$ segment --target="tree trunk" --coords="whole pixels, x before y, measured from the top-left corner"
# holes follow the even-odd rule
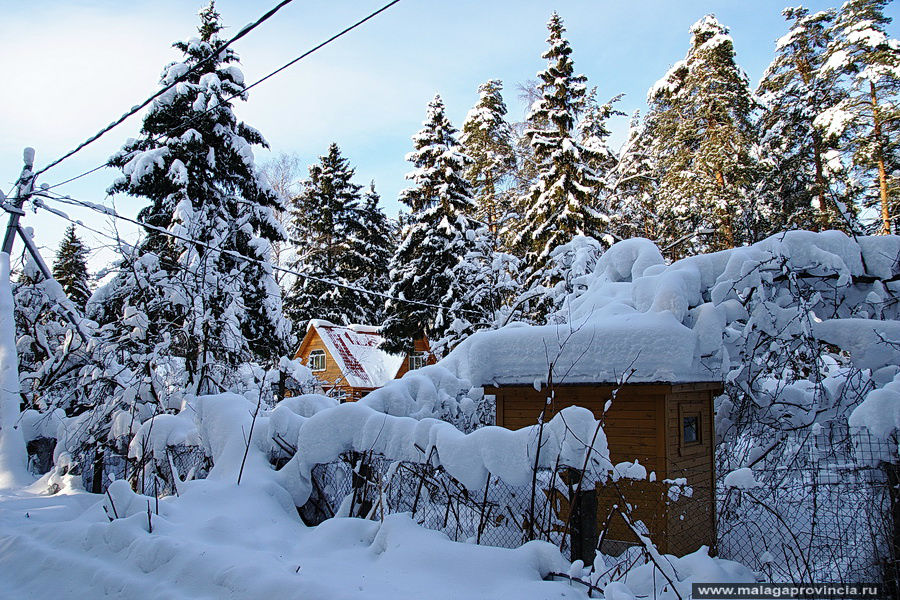
[[[812,136],[814,156],[815,172],[815,184],[819,205],[819,217],[821,230],[829,229],[831,221],[826,201],[824,173],[822,158],[821,140],[818,131],[813,131]]]
[[[882,227],[880,233],[886,235],[891,234],[891,218],[888,200],[887,183],[885,166],[884,161],[884,151],[882,139],[881,122],[878,107],[876,89],[874,83],[870,82],[870,95],[873,114],[873,120],[874,126],[873,133],[875,144],[875,156],[878,166],[880,199],[881,207]]]
[[[733,215],[729,213],[727,208],[722,211],[722,235],[724,239],[724,244],[723,248],[735,248],[734,237]],[[724,175],[721,170],[716,170],[715,174],[715,178],[720,190],[724,193],[726,186]]]

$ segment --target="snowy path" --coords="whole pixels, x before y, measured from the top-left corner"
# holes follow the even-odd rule
[[[554,558],[546,554],[548,547],[533,545],[515,551],[453,543],[440,534],[420,528],[403,515],[394,515],[382,523],[352,519],[334,519],[313,530],[302,526],[276,492],[255,487],[225,486],[209,482],[191,489],[175,502],[162,501],[159,516],[152,515],[153,533],[148,533],[146,512],[109,522],[102,511],[99,497],[84,493],[43,496],[24,490],[0,493],[0,598],[60,599],[71,598],[185,599],[192,598],[265,599],[298,598],[309,599],[410,598],[459,599],[482,598],[584,598],[581,592],[564,584],[541,581],[539,570]]]

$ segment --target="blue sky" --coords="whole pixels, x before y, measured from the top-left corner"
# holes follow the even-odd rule
[[[438,91],[444,98],[451,120],[458,126],[477,97],[477,85],[490,78],[503,79],[511,118],[520,119],[523,111],[515,84],[533,78],[544,65],[545,23],[553,9],[565,20],[577,70],[586,74],[603,99],[625,92],[620,108],[627,112],[644,108],[647,89],[687,50],[690,24],[710,12],[731,29],[739,61],[755,85],[773,56],[774,41],[786,31],[781,1],[671,0],[537,1],[403,0],[374,20],[251,91],[249,102],[236,105],[237,116],[262,131],[274,151],[298,154],[303,172],[335,140],[355,167],[360,184],[374,178],[389,215],[398,212],[396,198],[409,168],[403,157],[411,150],[410,136],[420,128],[426,103]],[[162,66],[179,56],[170,43],[194,35],[200,2],[180,0],[100,0],[21,2],[0,0],[0,51],[5,77],[0,109],[0,183],[7,191],[21,168],[21,150],[26,144],[36,147],[39,167],[57,157],[155,91]],[[296,0],[236,45],[247,80],[253,81],[384,4],[385,0]],[[46,174],[42,181],[53,184],[104,162],[128,137],[136,135],[141,121],[134,117],[95,144]],[[217,3],[229,35],[273,6],[276,2],[221,0]],[[104,169],[58,190],[86,200],[101,202],[116,172]],[[54,216],[35,214],[25,217],[50,259],[67,223]],[[94,213],[72,209],[67,214],[106,232],[110,224]],[[114,202],[124,214],[134,215],[143,202],[122,196]],[[622,142],[628,118],[613,123],[614,142]],[[82,235],[92,247],[105,243],[101,238],[84,230]],[[813,10],[837,6],[837,2],[805,2]],[[112,255],[99,250],[91,264],[98,266]],[[120,226],[122,236],[134,238],[134,228]],[[272,155],[260,150],[256,158],[262,163]],[[899,10],[892,4],[887,13],[896,19]],[[894,22],[888,33],[898,36]]]

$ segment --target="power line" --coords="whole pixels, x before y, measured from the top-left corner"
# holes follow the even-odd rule
[[[148,143],[155,143],[174,132],[189,126],[205,115],[227,103],[300,61],[377,16],[399,2],[401,0],[393,0],[380,8],[322,42],[246,87],[213,106],[209,107],[205,110],[196,114],[191,118],[149,139]],[[107,162],[81,174],[58,183],[46,187],[45,190],[55,188],[80,178],[108,166]],[[40,173],[50,167],[46,167],[37,173]]]
[[[232,44],[245,36],[268,19],[293,0],[283,0],[255,21],[247,25],[215,52],[199,62],[169,84],[162,88],[138,105],[133,106],[130,110],[64,155],[36,172],[35,177],[43,173],[67,159],[98,139],[150,104],[154,100],[183,81],[189,76],[217,57]],[[57,185],[82,177],[107,165],[101,166]]]
[[[205,242],[176,234],[166,229],[141,222],[119,214],[112,208],[55,193],[59,197],[55,198],[42,194],[48,190],[44,189],[34,194],[51,200],[78,205],[104,215],[136,225],[184,242],[201,246],[213,251],[241,260],[269,267],[275,270],[320,283],[382,298],[388,300],[443,310],[453,313],[463,313],[478,314],[474,311],[463,309],[457,309],[437,304],[397,297],[352,285],[314,276],[284,267],[267,263],[261,260],[252,258],[231,250],[224,250],[216,248]],[[68,217],[45,206],[41,206],[50,212],[72,222]],[[120,241],[106,234],[100,234],[118,243]]]

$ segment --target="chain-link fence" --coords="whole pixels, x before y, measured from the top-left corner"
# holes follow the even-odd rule
[[[881,582],[892,596],[900,598],[900,466],[897,439],[876,439],[865,430],[823,435],[793,435],[779,441],[776,450],[751,466],[755,484],[726,488],[723,472],[714,480],[703,476],[659,482],[619,479],[568,469],[540,469],[529,482],[514,486],[490,475],[480,489],[468,489],[440,466],[427,462],[399,462],[370,453],[353,453],[312,469],[310,500],[299,511],[307,524],[316,524],[335,515],[379,519],[389,514],[405,512],[424,527],[445,532],[452,540],[512,548],[534,539],[552,542],[568,557],[591,561],[599,548],[604,568],[620,572],[649,559],[644,547],[649,539],[661,552],[682,555],[705,545],[720,557],[742,562],[768,581],[816,581]],[[199,447],[169,447],[163,455],[135,461],[108,451],[101,460],[85,455],[81,472],[86,490],[103,491],[113,479],[127,479],[139,492],[156,497],[174,494],[174,481],[205,477],[212,464]]]
[[[845,431],[805,436],[795,435],[781,441],[777,458],[762,461],[753,467],[753,475],[758,485],[741,488],[727,488],[720,480],[717,491],[719,556],[741,562],[772,581],[812,581],[881,582],[898,598],[898,554],[900,539],[900,496],[898,488],[900,469],[897,458],[898,441],[875,438],[865,430]]]
[[[107,450],[98,456],[96,450],[90,450],[84,453],[80,462],[82,483],[85,489],[97,493],[104,493],[113,480],[126,479],[136,492],[149,496],[162,497],[176,494],[176,480],[183,481],[194,479],[205,478],[212,466],[211,460],[199,446],[179,445],[166,447],[159,456],[149,452],[141,459],[129,458],[122,454]]]
[[[313,495],[300,512],[310,525],[336,515],[380,518],[387,514],[405,512],[423,526],[444,532],[453,540],[514,548],[533,538],[549,541],[573,558],[591,559],[599,548],[606,564],[618,569],[639,559],[629,548],[642,548],[641,533],[663,552],[681,555],[705,545],[720,557],[740,561],[769,581],[879,581],[896,589],[900,535],[900,477],[896,440],[881,440],[859,431],[840,437],[783,440],[778,459],[760,461],[752,468],[756,484],[727,488],[721,476],[714,490],[702,482],[608,480],[568,469],[539,470],[532,483],[515,487],[493,477],[481,489],[469,490],[440,467],[422,463],[396,462],[371,454],[347,454],[340,461],[316,466],[312,472]]]
[[[701,491],[675,482],[651,482],[620,478],[615,480],[567,468],[538,470],[531,482],[516,487],[489,475],[483,488],[469,490],[441,467],[426,463],[394,462],[384,457],[367,453],[346,454],[340,461],[318,465],[312,471],[312,495],[300,512],[307,524],[315,524],[333,516],[380,518],[388,514],[406,512],[422,526],[444,532],[453,540],[512,548],[534,539],[549,541],[573,559],[592,561],[598,548],[608,558],[615,555],[631,561],[634,554],[624,552],[631,547],[642,545],[641,537],[649,538],[661,549],[672,543],[666,532],[669,522],[687,523],[678,529],[680,545],[683,535],[694,545],[686,551],[714,543],[712,496],[709,488]],[[605,560],[612,565],[619,561]]]

